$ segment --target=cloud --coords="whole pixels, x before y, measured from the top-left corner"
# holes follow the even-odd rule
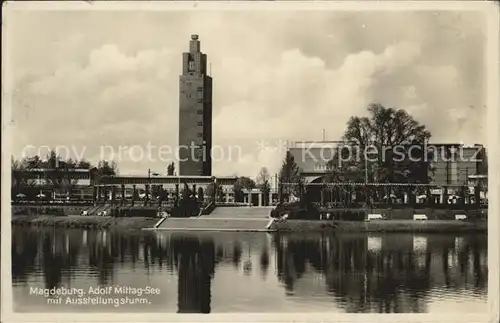
[[[203,49],[208,55],[214,80],[214,144],[227,149],[232,146],[240,147],[242,156],[225,158],[212,165],[215,175],[256,175],[264,165],[273,173],[278,170],[285,151],[274,149],[259,149],[258,140],[266,140],[275,145],[282,140],[320,140],[324,128],[330,140],[339,139],[349,118],[354,115],[365,115],[367,104],[376,101],[390,107],[405,108],[430,129],[437,141],[485,141],[480,117],[484,112],[484,65],[470,58],[478,57],[484,43],[481,16],[467,15],[467,25],[455,24],[458,35],[446,29],[455,14],[409,13],[404,16],[382,13],[375,15],[344,13],[227,13],[111,13],[87,14],[72,12],[73,24],[65,28],[60,27],[68,19],[56,14],[33,12],[20,15],[11,29],[18,37],[11,47],[15,85],[13,94],[14,152],[18,155],[23,146],[67,144],[86,148],[89,158],[98,159],[100,145],[114,146],[154,144],[175,147],[178,139],[178,80],[182,52],[187,50],[190,33],[199,31]],[[139,162],[124,158],[118,161],[122,173],[142,172],[148,168],[164,170],[166,162],[158,159]],[[85,32],[76,27],[90,26]],[[478,46],[470,49],[471,40]]]

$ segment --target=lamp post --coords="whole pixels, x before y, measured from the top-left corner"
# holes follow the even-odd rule
[[[366,156],[366,151],[364,155],[365,171],[365,182],[367,185],[368,181],[368,162]]]
[[[277,194],[278,193],[277,195],[279,195],[278,185],[278,173],[276,173],[275,176],[275,181],[274,190]],[[273,198],[273,193],[271,193],[271,200],[270,202],[272,203],[274,199]]]
[[[148,169],[148,174],[147,181],[145,187],[145,197],[144,206],[147,206],[149,203],[149,190],[151,182],[151,169]]]

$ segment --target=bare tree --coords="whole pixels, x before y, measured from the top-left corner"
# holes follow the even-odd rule
[[[263,167],[257,176],[256,182],[258,187],[259,187],[263,195],[263,203],[265,206],[269,205],[270,180],[271,177],[267,168]]]

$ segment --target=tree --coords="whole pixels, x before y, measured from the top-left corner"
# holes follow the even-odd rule
[[[281,201],[291,193],[298,195],[299,191],[299,185],[302,181],[300,174],[300,170],[294,159],[293,155],[288,151],[287,151],[286,155],[281,167],[279,174],[280,196]],[[286,185],[284,183],[290,183]]]
[[[167,167],[167,175],[169,176],[173,176],[175,171],[175,165],[173,161],[172,163],[170,163]]]
[[[26,185],[25,181],[24,181],[23,177],[19,171],[22,170],[22,163],[16,160],[15,160],[13,156],[11,156],[11,190],[12,196],[13,196],[19,193],[21,188],[22,187]]]
[[[44,167],[44,163],[41,158],[40,156],[36,155],[35,156],[29,157],[24,158],[22,162],[21,162],[23,170],[24,169],[29,169],[42,168]]]
[[[353,117],[348,121],[347,128],[342,138],[347,145],[338,149],[332,160],[328,163],[330,171],[330,180],[337,181],[347,181],[401,183],[430,183],[430,158],[423,158],[428,152],[423,151],[424,145],[430,139],[431,135],[429,131],[415,120],[405,111],[386,108],[379,104],[372,104],[368,107],[369,117]],[[420,149],[408,149],[412,146]]]
[[[163,189],[161,185],[156,185],[152,184],[151,187],[151,197],[153,198],[157,198],[155,197],[161,198],[162,196],[162,191]]]
[[[263,195],[263,203],[266,207],[269,203],[270,182],[270,175],[266,167],[263,167],[260,171],[257,177],[257,184],[261,191]]]
[[[117,170],[117,165],[115,161],[110,162],[103,160],[98,162],[97,167],[94,168],[91,172],[91,176],[94,181],[99,182],[103,177],[108,176],[114,176],[117,174],[118,168]]]
[[[206,191],[206,193],[208,197],[210,197],[211,200],[215,194],[214,193],[216,189],[215,187],[215,183],[211,183],[207,186]]]
[[[248,190],[252,189],[256,187],[256,185],[255,181],[248,177],[241,176],[243,177],[238,177],[235,183],[233,188],[234,192],[234,197],[236,202],[243,202],[244,198],[243,188],[244,189],[248,189]]]
[[[87,161],[82,159],[83,160],[81,160],[77,163],[78,167],[78,168],[83,169],[91,169],[92,167],[91,163]]]
[[[182,193],[182,197],[185,201],[186,200],[190,197],[191,193],[191,189],[190,191],[189,187],[187,183],[184,183],[184,185],[181,195]]]
[[[252,179],[250,177],[242,176],[240,177],[238,177],[237,181],[242,185],[240,186],[246,189],[252,189],[256,187],[256,182]]]
[[[104,176],[109,176],[116,175],[117,171],[117,166],[116,162],[100,161],[96,167],[92,167],[91,163],[85,160],[77,161],[70,158],[68,159],[61,158],[54,149],[47,154],[45,161],[37,155],[30,157],[26,157],[19,161],[12,158],[11,162],[12,176],[12,187],[14,191],[26,190],[31,192],[38,191],[38,185],[41,185],[40,180],[43,180],[44,185],[48,185],[56,191],[70,193],[78,181],[72,174],[76,169],[88,169],[90,173],[91,182],[98,181]],[[20,171],[29,171],[37,169],[40,171],[36,172],[28,172],[24,174]]]
[[[202,187],[199,187],[198,190],[197,194],[198,196],[198,201],[203,202],[204,202],[204,192]]]
[[[61,159],[60,157],[55,150],[51,150],[47,155],[46,166],[46,168],[53,169],[59,168],[59,162]]]
[[[133,200],[137,200],[141,199],[139,197],[139,191],[140,190],[137,189],[133,190]]]
[[[431,137],[430,132],[405,111],[401,109],[397,110],[390,108],[386,108],[379,104],[372,104],[368,106],[369,117],[351,117],[347,124],[347,128],[342,138],[346,145],[338,148],[332,160],[328,162],[330,173],[325,179],[326,181],[341,182],[398,183],[430,183],[433,170],[431,166],[432,157],[429,151],[424,151],[425,145]],[[356,198],[363,198],[364,192],[362,187],[346,187],[352,192],[357,190]],[[388,194],[381,186],[376,192],[382,197]],[[397,187],[394,193],[401,196],[403,188]]]
[[[218,200],[220,201],[224,201],[225,197],[224,189],[223,188],[221,184],[217,184],[216,191],[216,195]]]
[[[30,161],[36,161],[36,168],[43,168],[49,170],[46,172],[44,172],[44,180],[46,184],[51,186],[55,189],[70,194],[73,187],[77,184],[78,180],[73,178],[70,174],[71,171],[74,171],[77,165],[76,161],[75,161],[70,158],[65,160],[59,156],[55,150],[51,150],[47,155],[45,161],[38,161],[38,156],[36,156]]]
[[[488,175],[488,157],[487,152],[485,147],[483,147],[479,153],[477,157],[477,158],[479,161],[478,174],[483,175]]]
[[[222,201],[224,198],[224,191],[222,185],[216,182],[211,182],[207,187],[207,196],[210,196],[211,200],[214,195],[215,195],[216,202],[217,201]]]
[[[478,170],[477,171],[477,175],[484,175],[488,176],[488,158],[487,151],[485,147],[482,147],[477,157],[476,157],[479,162]],[[486,194],[488,193],[488,180],[482,181],[478,179],[480,186],[481,190]],[[468,182],[468,179],[465,180]]]

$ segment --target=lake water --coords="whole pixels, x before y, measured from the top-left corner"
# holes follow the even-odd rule
[[[284,234],[223,232],[191,233],[143,232],[129,233],[93,230],[34,229],[13,227],[12,244],[12,265],[14,310],[18,312],[163,312],[186,313],[263,312],[345,312],[404,313],[487,312],[487,235],[359,234]],[[77,295],[57,297],[36,295],[37,287],[44,289],[53,289],[83,291],[82,299],[92,300],[99,305],[86,305]],[[89,294],[99,286],[117,287],[108,294]],[[150,288],[141,296],[133,288],[128,291],[121,287]]]

